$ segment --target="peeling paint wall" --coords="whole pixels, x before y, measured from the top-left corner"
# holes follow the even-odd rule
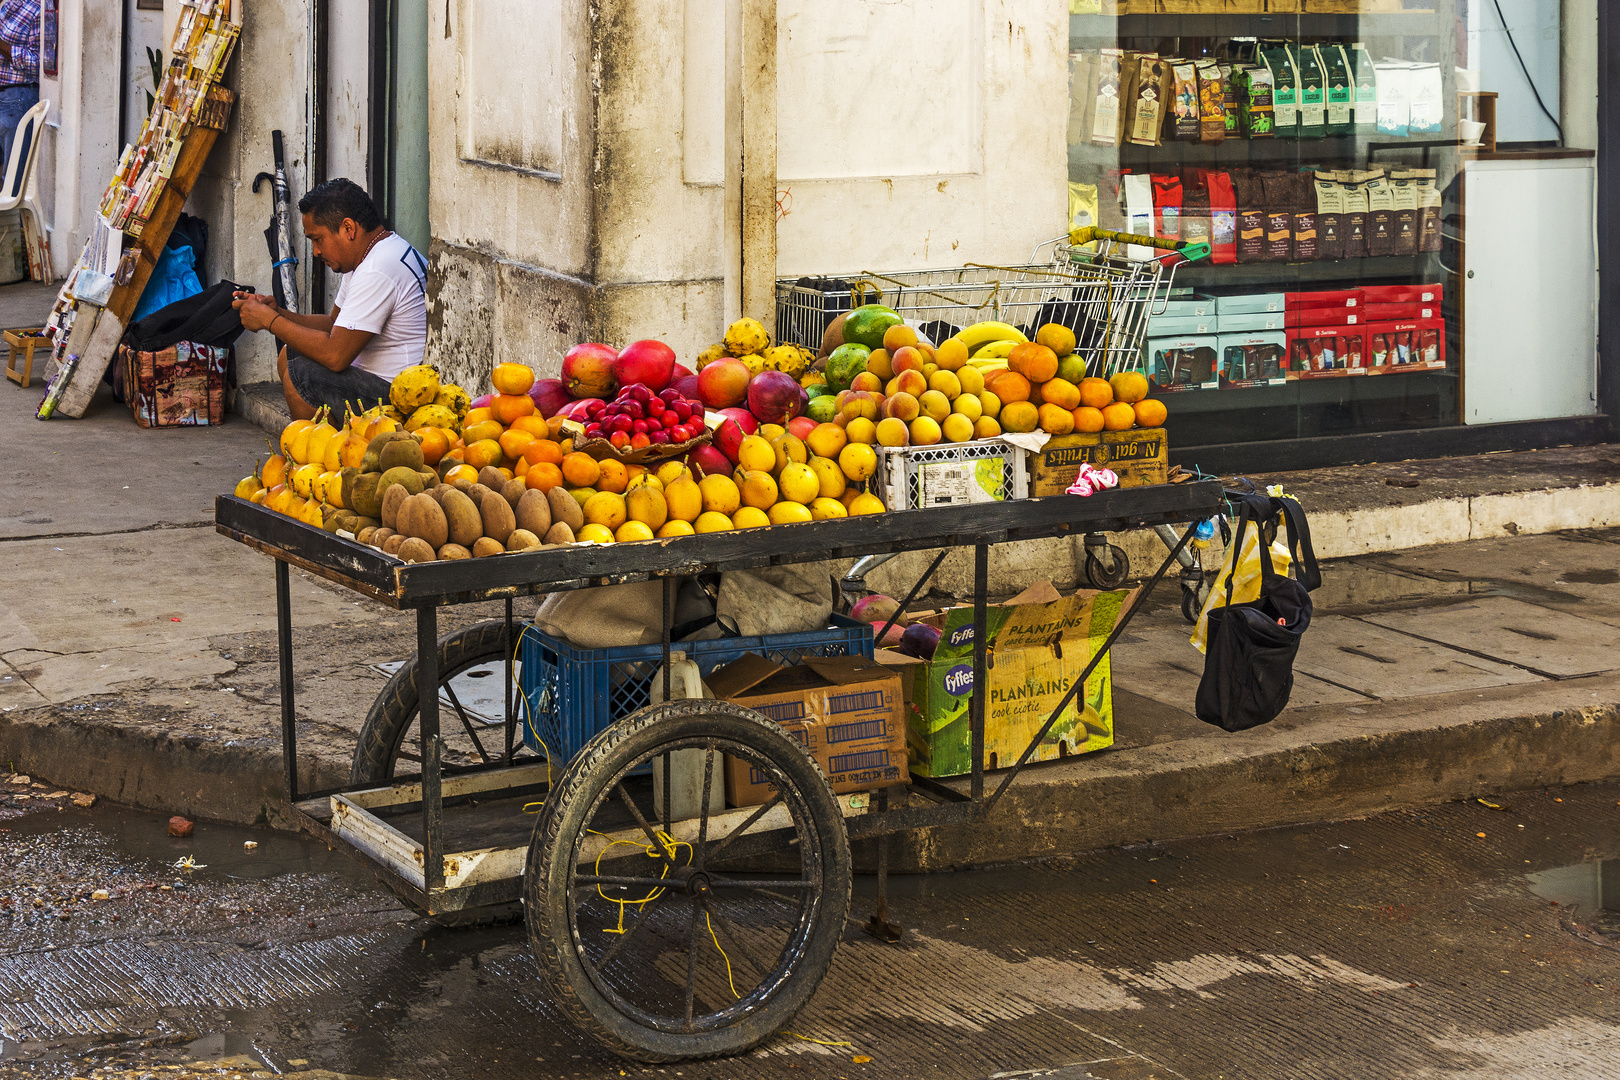
[[[53,268],[58,277],[65,276],[73,266],[98,216],[99,202],[113,174],[121,147],[118,143],[118,44],[121,38],[120,14],[114,5],[83,0],[61,0],[58,39],[58,78],[41,78],[40,96],[51,103],[41,143],[38,189],[46,223],[54,229],[50,237]]]

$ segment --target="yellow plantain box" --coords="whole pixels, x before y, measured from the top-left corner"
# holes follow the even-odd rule
[[[1168,467],[1167,437],[1163,427],[1094,433],[1081,433],[1052,437],[1039,452],[1029,454],[1029,493],[1032,498],[1063,494],[1074,480],[1083,461],[1097,468],[1106,467],[1118,473],[1122,488],[1166,483]]]

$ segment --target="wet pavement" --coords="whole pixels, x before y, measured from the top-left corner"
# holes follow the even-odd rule
[[[1488,1078],[1620,1073],[1620,909],[1620,838],[1620,782],[1504,794],[1368,819],[1124,849],[986,870],[893,879],[892,915],[908,929],[902,946],[881,945],[852,926],[825,983],[787,1033],[745,1058],[652,1069],[611,1059],[568,1025],[540,980],[520,926],[449,931],[402,908],[362,867],[312,841],[280,833],[199,823],[191,839],[169,838],[164,817],[108,805],[9,811],[0,828],[0,1077],[349,1074],[396,1077],[985,1077],[1024,1073],[1105,1080],[1310,1077]],[[858,878],[853,916],[870,911],[874,882]]]

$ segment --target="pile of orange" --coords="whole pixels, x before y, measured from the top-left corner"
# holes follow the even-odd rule
[[[1137,371],[1119,372],[1110,379],[1083,376],[1078,383],[1057,376],[1060,359],[1050,347],[1034,342],[1017,345],[1008,356],[1006,369],[985,375],[985,387],[1000,403],[999,422],[1004,431],[1021,433],[1040,430],[1053,435],[1125,430],[1135,427],[1160,427],[1165,422],[1167,410],[1161,401],[1147,397],[1149,386],[1146,376]]]

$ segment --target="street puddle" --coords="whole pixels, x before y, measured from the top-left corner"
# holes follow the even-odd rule
[[[1543,899],[1593,915],[1603,912],[1620,912],[1620,859],[1571,864],[1525,875],[1525,879],[1532,893]]]

